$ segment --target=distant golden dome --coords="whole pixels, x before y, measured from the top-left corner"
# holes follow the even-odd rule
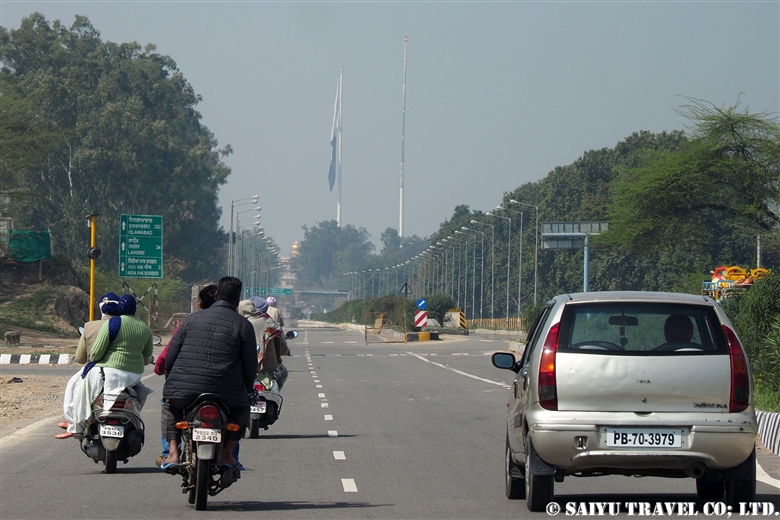
[[[298,241],[296,241],[292,246],[290,254],[292,256],[301,254],[300,253],[300,245]]]

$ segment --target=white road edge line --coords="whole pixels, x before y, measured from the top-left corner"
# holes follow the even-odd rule
[[[498,382],[483,378],[461,371],[439,363],[434,362],[422,356],[415,354],[411,352],[406,353],[421,360],[431,364],[454,372],[467,377],[484,382],[492,384],[503,387],[508,389],[512,387],[502,382]]]
[[[767,474],[759,464],[756,464],[756,480],[760,481],[768,485],[773,486],[780,489],[780,480],[772,478],[769,474]]]

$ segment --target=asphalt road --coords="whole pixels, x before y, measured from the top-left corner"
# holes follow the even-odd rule
[[[79,450],[77,440],[55,441],[57,417],[4,441],[0,450],[0,519],[24,518],[200,518],[349,519],[378,518],[473,519],[548,517],[545,513],[529,514],[523,501],[510,501],[504,497],[504,424],[511,372],[495,369],[490,363],[490,353],[506,348],[506,340],[472,337],[437,342],[365,345],[361,332],[318,329],[304,330],[289,344],[294,355],[284,361],[291,373],[283,391],[284,403],[279,421],[257,439],[242,439],[240,459],[247,468],[239,481],[219,495],[210,498],[208,512],[195,512],[181,492],[181,478],[162,473],[153,463],[159,451],[159,403],[163,379],[150,373],[144,382],[154,390],[143,413],[148,439],[141,454],[120,465],[115,475],[107,475]],[[699,516],[706,517],[702,502],[696,498],[694,481],[647,478],[604,477],[588,479],[569,478],[556,486],[556,500],[564,509],[567,502],[695,502]],[[779,489],[758,482],[758,500],[770,502],[780,511]],[[30,370],[61,370],[53,367],[25,367]]]

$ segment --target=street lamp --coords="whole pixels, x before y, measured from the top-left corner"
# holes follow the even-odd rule
[[[228,272],[229,270],[229,275],[233,276],[232,269],[232,259],[234,239],[233,228],[233,223],[234,207],[249,204],[256,204],[259,199],[259,195],[254,195],[247,198],[235,200],[231,200],[231,215],[230,224],[229,247],[229,256],[228,261],[229,265]]]
[[[482,321],[484,318],[483,306],[484,302],[484,232],[482,231],[473,230],[464,226],[460,229],[474,233],[472,232],[477,232],[481,234],[481,264],[480,287],[480,325],[482,325]]]
[[[472,230],[464,226],[461,229],[465,231],[472,232],[477,232],[481,234],[481,264],[480,287],[480,326],[482,325],[482,321],[484,318],[483,310],[484,296],[484,232],[482,231]],[[474,264],[475,267],[475,261]]]
[[[509,292],[510,274],[511,252],[511,218],[498,215],[489,212],[484,213],[489,216],[492,216],[508,220],[509,229],[508,238],[507,265],[506,299],[506,309],[505,328],[509,330]]]
[[[523,241],[523,212],[521,211],[519,212],[505,208],[502,206],[497,206],[496,210],[499,209],[520,215],[520,247],[519,256],[518,279],[518,319],[521,319],[521,305],[522,283],[522,263]]]
[[[476,235],[458,230],[454,232],[458,234],[473,238],[473,247],[472,270],[472,315],[476,316],[475,294],[476,280]],[[467,252],[468,238],[466,238],[466,259],[467,257]],[[467,264],[466,266],[466,273],[467,271]]]
[[[535,206],[530,204],[510,199],[510,203],[524,205],[530,207],[535,208],[536,214],[536,231],[535,256],[534,279],[534,305],[538,304],[537,303],[537,287],[538,261],[539,239],[539,206]]]
[[[492,260],[491,273],[491,326],[494,326],[493,319],[494,321],[494,293],[495,295],[494,286],[494,272],[495,266],[494,241],[495,243],[494,225],[482,222],[475,220],[471,220],[470,223],[491,226],[491,256]]]

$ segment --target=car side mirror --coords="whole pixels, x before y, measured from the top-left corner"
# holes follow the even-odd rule
[[[516,361],[514,355],[510,353],[502,352],[497,352],[492,355],[491,361],[493,365],[498,368],[512,370],[516,373],[519,371],[516,368]]]

